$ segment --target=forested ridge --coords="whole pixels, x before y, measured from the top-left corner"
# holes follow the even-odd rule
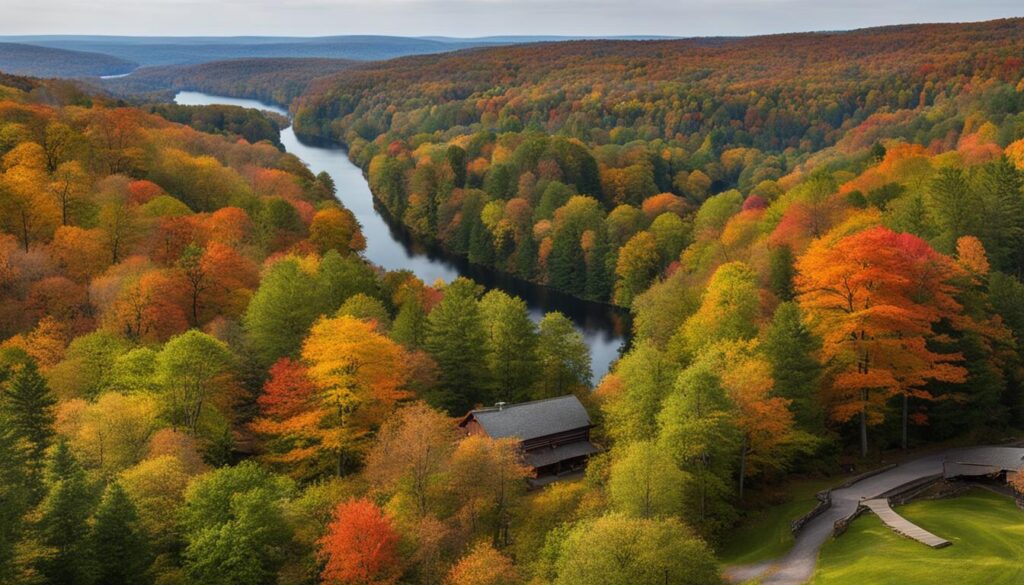
[[[1003,146],[1014,138],[1024,27],[1019,19],[964,25],[914,25],[835,33],[812,33],[748,38],[665,41],[584,41],[470,50],[446,55],[420,56],[361,66],[318,81],[294,106],[298,133],[345,142],[353,160],[365,169],[378,199],[412,230],[476,261],[591,299],[611,301],[625,306],[693,240],[693,214],[709,195],[726,192],[772,199],[780,181],[814,154],[848,136],[899,137],[928,146],[955,139],[963,130],[967,111],[950,111],[951,102],[971,101],[966,107],[996,120]],[[587,218],[565,208],[564,222],[555,216],[577,194],[596,206]],[[618,256],[634,236],[627,259]]]
[[[335,200],[333,184],[266,142],[252,144],[222,124],[213,135],[52,82],[0,76],[0,500],[0,583],[117,583],[555,585],[722,582],[715,555],[743,518],[798,476],[834,475],[843,467],[874,467],[885,451],[947,441],[988,444],[1016,434],[1024,422],[1024,58],[1024,20],[739,39],[632,42],[574,42],[469,51],[364,65],[316,82],[294,105],[297,128],[306,135],[343,141],[387,209],[417,233],[484,263],[576,294],[628,306],[634,315],[631,347],[591,392],[588,348],[566,317],[553,312],[534,324],[522,301],[468,280],[425,284],[406,272],[385,272],[360,258],[364,243],[354,216]],[[526,492],[527,468],[514,440],[460,434],[454,419],[475,406],[571,394],[586,404],[601,453],[591,458],[584,478]],[[168,109],[161,114],[197,125],[211,112]]]

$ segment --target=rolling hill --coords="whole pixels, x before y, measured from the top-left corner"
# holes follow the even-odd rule
[[[56,48],[17,43],[0,42],[0,71],[20,75],[30,75],[40,77],[73,77],[114,75],[128,73],[137,67],[137,63],[111,55],[94,52]]]

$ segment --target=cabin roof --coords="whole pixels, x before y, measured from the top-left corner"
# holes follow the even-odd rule
[[[472,420],[476,420],[491,438],[515,437],[523,441],[568,431],[593,426],[584,407],[574,394],[560,397],[470,411],[459,424],[463,427]]]

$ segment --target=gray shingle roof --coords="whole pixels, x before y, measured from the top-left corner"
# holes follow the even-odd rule
[[[506,406],[500,409],[490,408],[471,411],[464,420],[463,424],[472,418],[478,421],[488,435],[494,438],[516,437],[523,441],[580,428],[592,426],[589,417],[585,409],[576,396],[569,395],[560,397]]]
[[[588,441],[579,441],[577,442],[559,446],[553,449],[545,448],[529,451],[525,455],[525,460],[528,465],[535,468],[553,464],[558,462],[577,457],[593,455],[599,451],[593,444]]]

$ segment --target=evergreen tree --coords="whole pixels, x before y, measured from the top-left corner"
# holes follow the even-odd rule
[[[482,403],[487,394],[488,384],[487,376],[486,343],[487,338],[477,299],[478,285],[466,278],[458,278],[444,288],[444,299],[428,315],[425,347],[436,361],[440,369],[440,388],[436,394],[427,398],[432,405],[445,409],[451,414],[462,414],[474,405]]]
[[[776,310],[771,323],[764,333],[763,350],[771,365],[774,383],[774,393],[790,400],[790,408],[799,427],[810,432],[822,432],[823,422],[817,391],[822,369],[814,356],[819,344],[813,334],[804,326],[798,305],[792,302],[782,303]]]
[[[148,582],[146,573],[149,562],[149,554],[146,536],[141,529],[137,510],[124,489],[117,483],[112,483],[107,489],[95,515],[95,519],[89,538],[93,562],[95,582],[105,585],[134,585]]]
[[[493,289],[482,298],[480,306],[487,335],[487,358],[492,386],[491,399],[495,401],[520,402],[529,397],[538,372],[537,345],[537,326],[530,320],[525,302]]]
[[[468,258],[470,262],[487,266],[494,265],[495,253],[492,233],[483,222],[479,215],[471,218],[464,218],[465,221],[469,221],[472,225],[470,235]]]
[[[586,259],[577,234],[574,230],[565,229],[557,233],[553,240],[551,253],[549,259],[549,280],[552,286],[575,296],[583,296],[586,287],[587,275]]]
[[[980,236],[985,249],[995,268],[1020,276],[1024,273],[1024,188],[1024,177],[1004,155],[998,160],[985,165],[980,173],[981,187],[978,191],[980,196],[983,216],[980,227]]]
[[[53,427],[55,418],[54,411],[56,400],[52,394],[44,377],[40,374],[34,361],[28,360],[15,369],[3,391],[0,409],[7,417],[16,437],[27,442],[31,461],[41,462],[54,434]]]
[[[793,283],[794,271],[794,256],[789,246],[782,245],[772,249],[769,258],[769,279],[771,291],[782,301],[792,301],[794,296]]]
[[[390,334],[393,339],[409,348],[416,349],[421,348],[424,342],[426,326],[426,315],[420,300],[410,294],[403,302],[393,323]]]
[[[538,246],[531,233],[527,232],[522,235],[516,253],[516,269],[519,276],[528,280],[533,279],[536,275],[536,268],[538,252]]]
[[[28,454],[23,443],[16,434],[6,415],[0,412],[0,576],[10,574],[15,545],[21,538],[25,524],[25,515],[31,506],[33,490],[28,469]]]
[[[606,229],[600,229],[595,231],[595,239],[587,261],[587,269],[585,293],[587,298],[599,301],[604,301],[608,299],[611,293],[613,285],[614,263],[609,264],[609,258],[613,256]]]
[[[546,313],[539,326],[538,354],[541,366],[541,381],[536,398],[556,397],[583,389],[589,388],[592,374],[589,348],[580,334],[569,319],[559,312]]]
[[[94,508],[94,498],[84,472],[66,444],[63,440],[58,442],[48,462],[46,482],[47,493],[40,506],[39,517],[36,527],[39,541],[47,550],[36,562],[37,568],[49,583],[68,585],[89,584],[91,571],[87,539],[89,532],[88,520]]]
[[[453,180],[455,188],[461,188],[465,187],[466,179],[466,164],[467,160],[466,151],[457,145],[450,145],[446,152],[446,159],[452,171],[454,180]]]

